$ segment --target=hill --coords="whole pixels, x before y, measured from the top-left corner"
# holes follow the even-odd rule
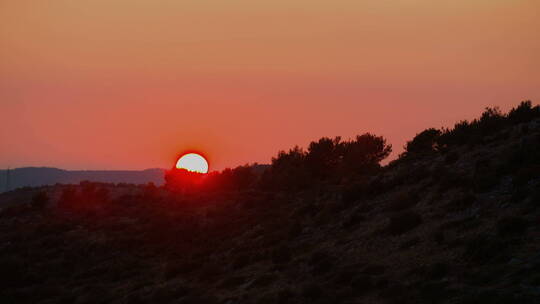
[[[131,171],[127,170],[121,171],[109,171],[103,170],[87,171],[79,170],[71,171],[54,168],[40,167],[26,167],[13,169],[9,170],[9,189],[8,189],[7,170],[0,170],[0,192],[26,187],[33,187],[47,185],[53,185],[57,183],[64,184],[77,184],[82,181],[89,181],[109,183],[120,183],[143,184],[151,182],[157,185],[162,185],[164,181],[163,178],[163,169],[150,169],[139,171]]]
[[[423,131],[409,142],[403,155],[385,167],[375,168],[367,175],[345,174],[339,170],[307,185],[302,183],[293,188],[278,183],[285,181],[279,171],[280,155],[274,160],[267,177],[261,176],[261,184],[271,180],[271,187],[242,183],[246,188],[183,189],[178,191],[150,186],[135,186],[122,190],[118,186],[86,183],[75,186],[55,186],[24,190],[5,193],[0,199],[18,198],[19,202],[3,208],[0,213],[0,298],[6,303],[480,303],[537,303],[540,296],[540,169],[540,117],[538,109],[525,105],[508,114],[486,111],[478,121],[457,123],[453,129]],[[303,154],[297,149],[295,154],[282,153],[280,157]]]

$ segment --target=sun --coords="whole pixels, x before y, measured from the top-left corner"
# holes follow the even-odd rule
[[[181,156],[178,160],[176,164],[176,168],[180,169],[184,169],[191,172],[202,173],[207,173],[209,168],[207,160],[199,154],[195,153],[188,153]]]

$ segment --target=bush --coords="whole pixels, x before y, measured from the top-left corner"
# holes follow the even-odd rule
[[[450,164],[448,165],[455,163],[458,159],[459,161],[460,155],[456,151],[452,151],[447,153],[444,160],[446,164]]]
[[[450,268],[448,264],[443,262],[438,262],[429,266],[427,270],[426,277],[431,280],[437,280],[441,279],[446,276],[447,276],[448,273]]]
[[[37,193],[32,197],[32,206],[39,209],[43,208],[47,205],[49,201],[49,197],[46,191],[41,191]]]
[[[465,259],[475,263],[482,264],[487,263],[493,261],[498,261],[502,262],[508,260],[508,244],[501,240],[483,234],[475,237],[467,241],[465,248],[464,255]]]
[[[465,210],[469,208],[474,204],[476,200],[476,196],[469,192],[465,192],[467,193],[462,193],[456,196],[456,198],[454,199],[445,207],[446,211],[451,212],[460,212]]]
[[[502,236],[511,235],[517,235],[524,234],[527,230],[529,226],[529,222],[525,219],[521,217],[512,216],[509,216],[499,219],[496,225],[497,233]]]
[[[2,273],[0,276],[0,284],[5,288],[13,288],[24,287],[28,285],[27,265],[25,261],[21,258],[12,256],[4,256],[0,258],[0,268]]]
[[[367,275],[359,275],[355,277],[354,277],[351,282],[351,286],[353,289],[356,295],[360,295],[365,293],[368,292],[373,289],[373,285],[374,285],[373,281],[371,277]]]
[[[265,274],[260,276],[253,281],[252,286],[257,287],[266,287],[270,285],[275,282],[278,278],[274,275],[270,274]]]
[[[304,284],[302,287],[302,296],[309,299],[314,300],[319,298],[324,294],[322,288],[318,285],[314,283],[310,283],[308,284]]]
[[[536,165],[538,166],[533,166],[525,168],[521,168],[514,176],[512,182],[513,186],[516,187],[527,185],[528,182],[536,178],[540,177],[540,166]]]
[[[411,211],[406,211],[390,217],[388,227],[388,232],[393,235],[397,235],[402,234],[411,230],[422,224],[423,221],[421,215],[415,212]]]
[[[342,196],[342,201],[347,205],[349,205],[359,200],[365,196],[367,191],[366,187],[367,188],[365,183],[350,183],[352,184],[348,184],[343,188],[341,198]]]
[[[392,202],[390,202],[386,209],[386,211],[392,212],[396,212],[405,210],[411,208],[417,204],[419,200],[419,196],[418,193],[413,190],[409,190],[411,191],[403,191],[401,192],[397,195],[396,196]]]
[[[499,182],[499,176],[496,169],[491,165],[489,160],[483,159],[479,159],[475,164],[473,179],[473,183],[476,191],[481,192],[485,192],[491,189],[496,186]]]
[[[291,261],[292,257],[291,253],[289,248],[285,246],[282,246],[278,248],[272,253],[272,259],[273,263],[278,264],[285,264]]]
[[[450,129],[443,129],[440,135],[436,139],[436,145],[445,149],[450,146],[467,144],[470,145],[474,145],[482,143],[484,137],[498,131],[507,125],[507,118],[497,107],[493,108],[487,107],[479,119],[476,119],[471,122],[464,120],[457,123]]]
[[[62,191],[60,198],[58,202],[58,207],[61,208],[70,208],[75,207],[79,198],[76,188],[72,186],[69,186],[65,188]]]

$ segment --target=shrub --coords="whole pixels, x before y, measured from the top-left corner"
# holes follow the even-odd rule
[[[473,179],[473,183],[476,191],[481,192],[485,192],[491,189],[497,185],[499,181],[499,177],[497,173],[495,168],[491,165],[489,160],[483,159],[479,159],[475,164]]]
[[[155,184],[152,182],[150,182],[143,186],[143,197],[146,199],[153,199],[157,196],[159,191]]]
[[[21,258],[12,256],[5,256],[5,255],[0,258],[0,268],[2,272],[0,276],[0,284],[5,288],[12,288],[23,287],[28,285],[27,265],[25,261]]]
[[[69,187],[64,188],[61,194],[60,198],[58,202],[58,207],[61,208],[70,208],[76,206],[77,202],[79,198],[76,188],[71,186],[67,186]]]
[[[498,234],[502,236],[509,235],[519,235],[525,233],[529,226],[529,222],[525,219],[521,217],[513,216],[508,216],[498,220],[496,226]]]
[[[460,156],[456,151],[452,151],[447,153],[444,160],[446,164],[452,164],[459,160]]]
[[[456,196],[456,198],[451,201],[447,206],[446,204],[446,211],[451,212],[459,212],[471,207],[475,202],[476,200],[476,196],[470,192],[465,192],[467,193],[462,193]]]
[[[359,276],[354,277],[351,282],[351,286],[353,289],[355,294],[358,295],[363,294],[370,291],[373,287],[374,283],[371,277],[367,275],[357,275]]]
[[[503,260],[507,260],[508,256],[508,244],[501,240],[483,234],[475,237],[467,241],[465,246],[464,257],[468,260],[475,263],[482,264],[490,262],[496,260],[500,261]]]
[[[441,279],[446,276],[447,276],[448,273],[450,268],[448,264],[443,262],[438,262],[433,264],[428,267],[426,275],[428,279],[432,280],[436,280]]]
[[[354,228],[358,226],[357,225],[365,219],[364,217],[357,212],[355,212],[344,220],[341,225],[343,229],[349,230]]]
[[[358,183],[354,183],[348,184],[343,188],[342,193],[342,202],[348,205],[357,201],[364,197],[367,191],[366,187],[367,188],[365,183],[361,183],[357,182]]]
[[[289,262],[292,258],[292,256],[289,248],[285,246],[281,246],[274,250],[272,254],[272,259],[273,263],[278,264],[285,264]]]
[[[502,114],[498,107],[492,108],[487,107],[479,119],[476,119],[471,122],[464,120],[457,123],[450,129],[443,129],[440,135],[436,140],[437,146],[445,149],[448,147],[456,145],[462,145],[466,144],[471,145],[482,143],[483,137],[494,133],[498,131],[502,128],[507,125],[506,115]]]
[[[315,275],[320,275],[328,272],[333,268],[335,264],[334,260],[335,260],[333,256],[329,254],[325,251],[320,250],[315,252],[311,254],[309,261],[308,259],[308,264],[311,268],[312,274]]]
[[[363,274],[375,276],[384,274],[387,268],[386,266],[379,264],[370,264],[366,266],[362,271]]]
[[[314,300],[319,298],[323,295],[323,291],[321,287],[317,284],[313,283],[303,284],[301,291],[302,289],[302,296],[306,298]]]
[[[32,197],[32,206],[35,208],[39,208],[39,209],[43,208],[47,205],[49,201],[49,197],[46,191],[41,191],[37,193]]]
[[[414,206],[418,203],[419,199],[419,197],[418,193],[413,190],[409,191],[403,191],[399,193],[398,194],[391,203],[387,206],[386,211],[392,212],[396,212],[405,210],[410,208]]]
[[[388,226],[387,228],[389,233],[393,235],[397,235],[402,234],[411,230],[422,224],[423,221],[421,215],[415,212],[411,211],[405,211],[391,217],[390,217]]]
[[[458,188],[469,188],[471,183],[470,178],[456,172],[448,170],[444,167],[437,167],[433,173],[434,182],[438,182],[438,192],[442,193],[451,189]]]
[[[241,254],[236,258],[232,264],[232,269],[234,270],[238,270],[245,267],[249,265],[251,261],[250,256],[246,254]]]
[[[536,165],[538,166],[533,166],[525,168],[521,168],[514,176],[512,182],[513,186],[516,187],[524,186],[525,185],[530,181],[540,176],[540,166]]]
[[[220,284],[220,287],[226,289],[231,289],[245,283],[246,279],[245,277],[241,276],[234,276],[226,279]]]
[[[277,277],[275,275],[271,274],[265,274],[260,276],[253,281],[252,286],[257,287],[265,287],[270,285],[276,281],[277,279]]]

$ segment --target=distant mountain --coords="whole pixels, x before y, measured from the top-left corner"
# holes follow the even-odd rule
[[[0,170],[0,192],[2,192],[28,186],[32,187],[46,185],[53,185],[57,183],[66,184],[75,184],[85,180],[98,182],[115,183],[122,183],[143,184],[151,182],[157,185],[161,185],[165,182],[163,178],[164,174],[164,169],[150,169],[139,171],[132,170],[116,171],[69,171],[56,168],[40,167],[27,167],[21,168],[11,169],[9,173],[9,186],[7,180],[7,170]]]

